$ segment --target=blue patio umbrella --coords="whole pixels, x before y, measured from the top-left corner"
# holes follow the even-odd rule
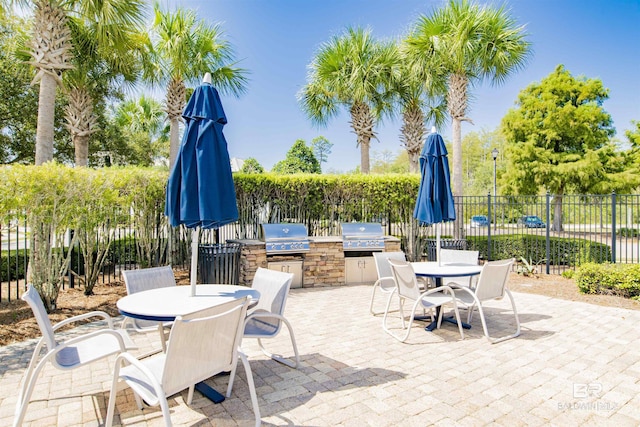
[[[434,131],[428,136],[420,156],[421,181],[414,211],[414,216],[421,225],[437,224],[448,221],[452,221],[456,219],[455,207],[450,185],[450,176],[448,160],[448,153],[441,135]],[[436,249],[438,262],[440,259],[440,229],[438,225],[436,236]]]
[[[193,229],[191,276],[192,296],[195,294],[199,233],[200,229],[215,229],[239,219],[235,191],[227,145],[223,132],[223,127],[227,121],[217,90],[210,83],[210,76],[208,72],[202,84],[196,88],[184,110],[185,129],[179,152],[170,173],[167,187],[165,212],[172,227],[182,224]]]

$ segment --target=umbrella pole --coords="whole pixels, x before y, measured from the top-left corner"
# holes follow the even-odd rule
[[[192,252],[191,265],[190,278],[191,296],[195,296],[196,292],[197,269],[198,261],[199,237],[200,231],[200,227],[194,227],[192,234]]]
[[[438,265],[439,266],[441,266],[441,253],[440,255],[441,249],[441,241],[440,243],[441,235],[441,223],[437,223],[439,224],[436,224],[436,254]]]

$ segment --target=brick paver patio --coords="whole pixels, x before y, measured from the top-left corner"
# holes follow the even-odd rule
[[[484,339],[478,315],[462,342],[456,327],[448,324],[434,333],[425,332],[417,323],[406,344],[399,343],[382,331],[381,318],[367,314],[371,286],[346,286],[291,290],[286,313],[295,330],[303,366],[294,370],[263,357],[254,340],[245,340],[243,347],[250,357],[264,426],[416,426],[549,425],[566,426],[593,425],[640,426],[640,311],[592,305],[521,293],[514,293],[522,325],[522,336],[493,346]],[[113,362],[112,358],[66,373],[47,366],[40,378],[23,425],[34,426],[90,426],[103,425]],[[253,425],[253,416],[244,371],[240,366],[232,396],[220,404],[213,404],[196,392],[191,407],[186,405],[186,391],[169,399],[174,425],[201,426]],[[18,387],[35,344],[33,340],[0,348],[0,426],[12,425]],[[130,389],[120,391],[116,409],[116,422],[128,426],[164,425],[159,408],[137,409]],[[510,331],[514,324],[508,301],[492,303],[487,315],[490,329]],[[131,334],[143,353],[156,343],[157,334]],[[286,329],[279,338],[268,342],[270,348],[291,355]],[[228,376],[220,376],[207,381],[220,390],[226,390]]]

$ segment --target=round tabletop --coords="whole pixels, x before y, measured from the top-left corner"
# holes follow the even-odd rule
[[[260,299],[260,293],[252,288],[238,285],[205,284],[196,286],[196,296],[191,296],[191,286],[174,286],[159,288],[128,295],[118,300],[117,307],[121,314],[130,317],[139,319],[161,321],[171,321],[180,316],[188,314],[248,296],[256,302]]]
[[[438,262],[412,262],[411,264],[416,275],[419,276],[439,278],[448,277],[460,277],[479,275],[483,267],[480,265],[475,265],[456,263],[444,263],[440,265]]]

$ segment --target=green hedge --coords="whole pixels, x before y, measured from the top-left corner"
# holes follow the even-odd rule
[[[608,245],[583,239],[577,239],[550,237],[550,264],[574,266],[589,262],[601,263],[610,261],[612,257],[611,249]],[[517,259],[524,258],[537,264],[546,260],[546,236],[528,235],[500,235],[491,237],[491,259],[502,259],[514,257]],[[484,236],[468,236],[468,249],[479,250],[481,258],[488,259],[488,239]]]
[[[19,280],[24,278],[24,273],[26,270],[26,266],[28,263],[28,252],[24,249],[19,249],[21,250],[2,251],[2,255],[0,258],[0,281],[5,282],[15,280]]]
[[[606,263],[602,264],[590,263],[585,263],[579,267],[575,277],[579,290],[583,293],[590,294],[612,294],[634,299],[640,299],[640,265],[636,264],[614,264]]]

